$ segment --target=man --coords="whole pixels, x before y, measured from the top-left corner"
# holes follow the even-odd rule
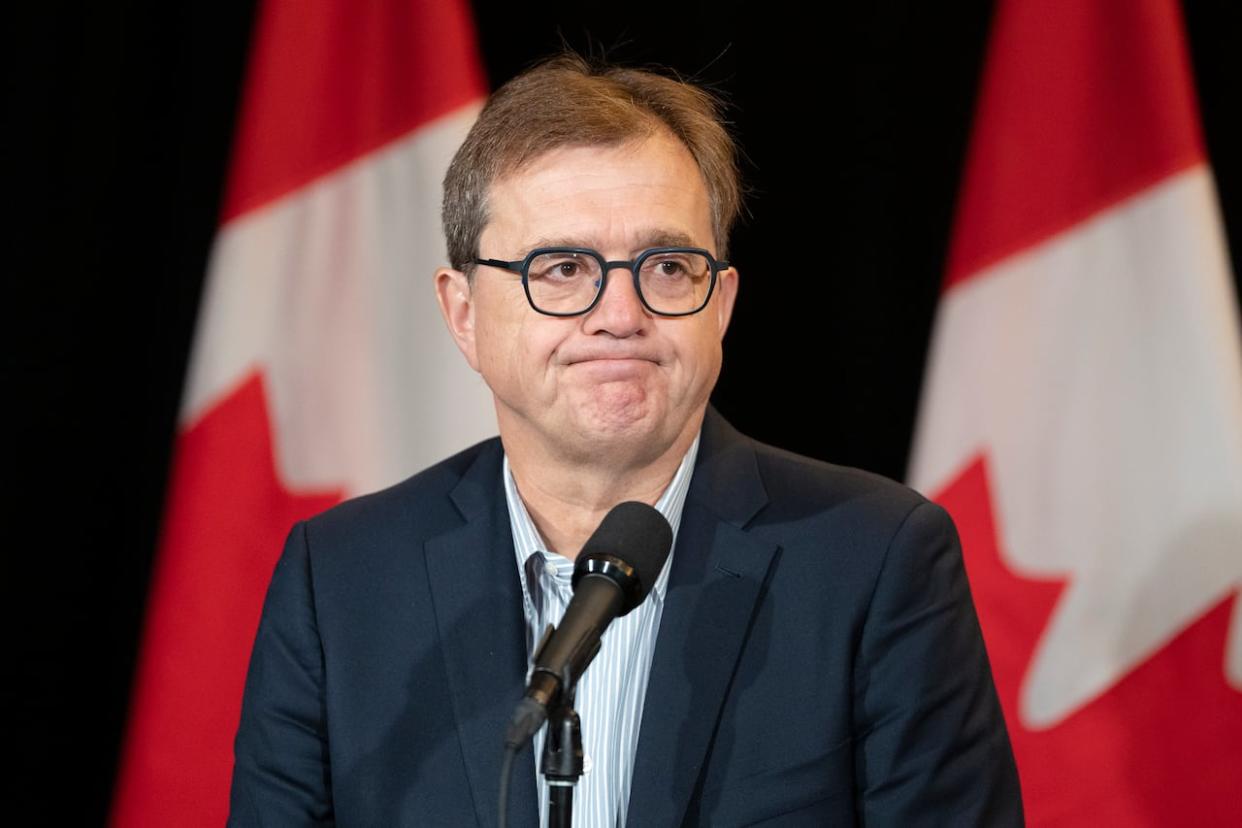
[[[646,602],[608,629],[601,653],[578,686],[587,767],[574,800],[577,825],[1020,825],[1017,777],[951,524],[943,511],[896,483],[766,447],[740,435],[707,406],[739,284],[724,247],[740,204],[734,149],[709,96],[693,86],[642,71],[590,67],[572,55],[551,61],[510,82],[492,97],[445,177],[445,223],[452,266],[436,272],[436,289],[447,326],[468,362],[493,390],[500,434],[384,492],[349,502],[294,529],[272,580],[253,655],[237,742],[231,821],[240,824],[488,825],[496,822],[503,727],[521,694],[536,636],[568,602],[571,562],[611,506],[630,499],[657,505],[675,529],[675,549]],[[519,755],[508,809],[511,825],[535,825],[547,804],[534,768],[538,746]]]

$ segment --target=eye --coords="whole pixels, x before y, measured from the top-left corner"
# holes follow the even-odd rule
[[[531,262],[529,270],[529,279],[552,282],[566,282],[579,280],[587,276],[593,268],[581,257],[570,253],[557,252],[538,256]]]
[[[691,254],[677,253],[666,253],[655,255],[644,261],[642,268],[644,276],[651,278],[657,278],[663,281],[678,281],[695,276],[700,268],[695,261],[696,257]]]

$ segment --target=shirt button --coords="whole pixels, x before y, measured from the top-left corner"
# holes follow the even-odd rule
[[[592,770],[593,764],[591,757],[588,754],[584,753],[583,760],[583,774],[588,773]]]
[[[555,577],[558,571],[556,565],[550,561],[545,561],[544,568],[545,574],[551,577]]]

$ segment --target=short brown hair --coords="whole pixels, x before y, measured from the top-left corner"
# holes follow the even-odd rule
[[[615,146],[666,129],[686,146],[702,173],[710,201],[717,256],[726,259],[729,232],[741,209],[741,189],[736,146],[721,119],[720,99],[699,86],[650,71],[591,62],[572,52],[550,58],[507,82],[490,97],[451,164],[445,178],[442,216],[451,267],[471,273],[481,233],[488,220],[486,197],[492,183],[552,149],[568,146]]]

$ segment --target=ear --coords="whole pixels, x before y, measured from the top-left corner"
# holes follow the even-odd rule
[[[730,322],[738,290],[739,276],[737,269],[730,266],[730,268],[720,271],[717,277],[716,294],[714,300],[716,304],[715,311],[717,315],[719,332],[720,337],[723,338]]]
[[[447,268],[438,268],[435,273],[435,288],[440,309],[450,333],[458,347],[473,370],[479,372],[475,333],[475,308],[471,286],[464,272]]]

